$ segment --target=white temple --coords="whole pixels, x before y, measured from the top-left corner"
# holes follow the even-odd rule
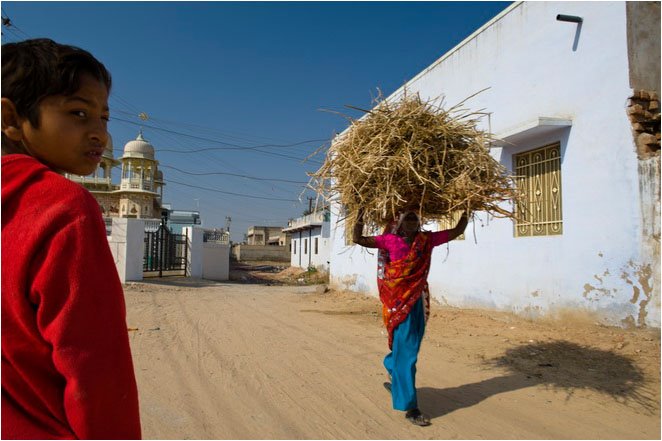
[[[109,218],[116,217],[157,219],[161,218],[161,209],[164,183],[163,174],[158,168],[154,147],[144,138],[141,130],[136,139],[126,143],[122,157],[118,160],[113,157],[113,142],[110,136],[100,164],[96,171],[91,175],[87,176],[65,175],[70,179],[81,184],[93,194],[98,202],[104,217]],[[121,164],[121,176],[119,185],[112,183],[112,168]]]

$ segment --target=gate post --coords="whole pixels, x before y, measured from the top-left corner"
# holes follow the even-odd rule
[[[163,264],[165,257],[165,250],[166,246],[165,239],[165,222],[163,222],[158,231],[159,237],[158,241],[159,263],[159,278],[163,277],[162,276],[163,268]]]
[[[185,227],[183,231],[187,236],[188,245],[187,254],[187,263],[186,276],[189,277],[202,278],[202,273],[203,245],[204,231],[202,228],[196,227]]]
[[[139,281],[143,280],[144,231],[144,221],[138,219],[112,218],[112,233],[108,240],[115,262],[120,279],[123,284],[129,281]]]

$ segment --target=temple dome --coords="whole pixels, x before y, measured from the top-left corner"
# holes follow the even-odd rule
[[[125,145],[124,149],[124,153],[122,158],[143,158],[147,159],[154,160],[154,147],[146,140],[144,138],[141,131],[135,140],[130,141]]]

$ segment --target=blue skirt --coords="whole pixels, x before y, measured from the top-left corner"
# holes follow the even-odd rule
[[[384,359],[384,365],[390,376],[392,383],[391,388],[393,408],[396,410],[405,411],[418,407],[415,384],[416,366],[418,354],[425,330],[425,315],[422,295],[412,309],[405,321],[400,324],[394,331],[392,350]]]

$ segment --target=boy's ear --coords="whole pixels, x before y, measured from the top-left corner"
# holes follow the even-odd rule
[[[21,119],[13,102],[7,98],[1,98],[1,125],[2,133],[11,140],[17,142],[21,140],[23,136],[21,125]]]

